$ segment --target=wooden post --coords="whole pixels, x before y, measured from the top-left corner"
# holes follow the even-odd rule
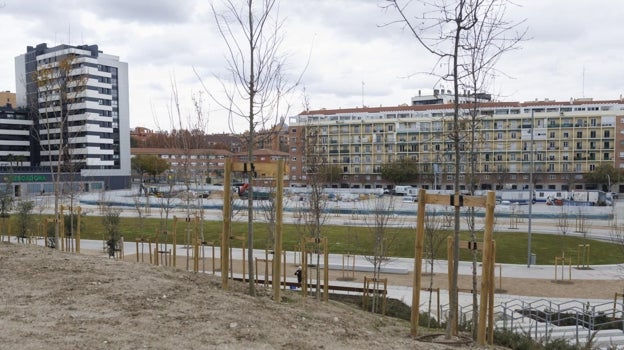
[[[301,241],[301,297],[306,298],[308,295],[308,255],[306,247],[305,240]]]
[[[228,289],[229,254],[230,248],[229,246],[230,242],[229,238],[231,230],[231,173],[232,161],[230,158],[226,158],[224,167],[223,202],[223,224],[221,236],[221,246],[220,251],[221,259],[221,275],[222,289]]]
[[[57,237],[60,242],[61,248],[60,246],[60,251],[65,251],[65,237],[64,230],[65,232],[64,221],[64,207],[62,204],[60,207],[60,219],[59,228],[60,226],[59,233],[59,237]]]
[[[449,299],[451,294],[452,288],[451,289],[452,283],[452,278],[453,272],[454,260],[460,258],[454,256],[454,249],[453,251],[454,243],[454,239],[451,235],[447,239],[447,271]],[[456,317],[452,320],[451,329],[451,335],[458,335],[458,317]],[[455,310],[456,316],[458,313],[458,309]]]
[[[495,274],[496,248],[496,243],[493,239],[492,244],[492,256],[490,280],[492,286],[489,291],[488,316],[488,327],[487,332],[488,340],[488,344],[492,345],[494,341],[494,296]],[[501,278],[502,280],[502,273]]]
[[[486,203],[485,224],[484,228],[482,274],[480,299],[479,318],[478,324],[477,343],[482,346],[486,343],[486,324],[488,320],[488,315],[490,308],[490,304],[494,302],[490,296],[490,290],[493,290],[492,276],[493,272],[493,230],[494,222],[495,192],[490,190],[487,194]]]
[[[159,250],[158,243],[159,245],[158,238],[158,230],[156,230],[155,244],[154,253],[154,265],[158,266],[159,264]]]
[[[120,260],[124,260],[125,256],[124,247],[124,240],[123,236],[120,236],[120,238],[118,242],[119,246],[119,254],[118,252],[119,258]]]
[[[152,246],[151,240],[148,240],[148,244],[149,260],[149,264],[153,264],[152,250],[151,246]]]
[[[139,238],[135,238],[135,242],[136,256],[136,262],[139,263]]]
[[[81,229],[81,208],[79,205],[77,208],[77,215],[78,213],[77,220],[77,231],[75,239],[76,239],[76,253],[80,253],[80,249]]]
[[[193,221],[193,240],[195,243],[194,248],[195,246],[194,253],[194,272],[199,272],[199,256],[201,241],[200,243],[199,236],[198,227],[199,219],[196,215]],[[203,258],[202,256],[202,260],[203,262]]]
[[[177,236],[177,224],[178,220],[177,216],[174,216],[173,219],[173,236],[172,240],[173,252],[173,266],[175,269],[177,262],[176,264],[177,256],[176,238]]]
[[[425,189],[421,188],[419,191],[419,196],[417,216],[416,236],[414,258],[414,270],[411,314],[411,336],[418,336],[420,305],[420,294],[422,261],[424,238],[424,230],[426,202],[427,195]]]
[[[281,275],[282,244],[283,204],[283,195],[284,159],[279,159],[277,165],[277,171],[275,205],[276,210],[275,217],[275,231],[274,250],[272,266],[273,270],[272,277],[273,300],[277,302],[281,302],[281,293],[279,280]]]
[[[324,301],[328,301],[328,296],[329,282],[328,269],[329,271],[328,262],[328,241],[327,237],[325,237],[321,240],[323,240],[324,260]]]
[[[286,251],[283,251],[283,269],[282,267],[283,273],[283,288],[286,289],[287,287],[287,279],[286,270],[287,262],[286,255]]]

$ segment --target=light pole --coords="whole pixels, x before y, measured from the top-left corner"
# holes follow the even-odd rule
[[[528,256],[527,267],[531,267],[531,263],[532,254],[531,250],[532,228],[532,210],[534,186],[533,182],[534,160],[534,144],[533,146],[534,138],[534,112],[532,109],[531,116],[531,126],[530,133],[531,131],[530,140],[530,159],[529,190],[529,205],[528,228],[528,250],[527,254]]]

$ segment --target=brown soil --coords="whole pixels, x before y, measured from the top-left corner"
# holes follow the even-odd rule
[[[81,255],[66,253],[38,246],[0,243],[0,349],[253,349],[348,349],[371,348],[396,349],[458,349],[445,345],[418,342],[409,336],[409,325],[406,321],[377,316],[337,302],[318,302],[311,298],[302,299],[297,292],[284,291],[281,304],[271,300],[271,291],[258,286],[258,297],[246,295],[247,285],[230,281],[230,289],[225,291],[220,288],[220,278],[161,266],[157,267],[127,259],[123,261],[85,254]],[[462,349],[475,348],[463,345]]]
[[[248,284],[231,281],[229,291],[220,289],[220,277],[211,276],[213,260],[209,259],[199,265],[208,274],[197,274],[177,269],[136,262],[136,256],[126,256],[124,261],[103,258],[101,252],[84,252],[82,256],[36,246],[0,243],[0,330],[0,349],[138,349],[217,349],[354,349],[358,348],[413,349],[448,349],[447,345],[421,343],[409,337],[409,323],[392,318],[376,316],[337,302],[320,303],[311,298],[303,299],[297,292],[283,291],[281,304],[271,301],[272,290],[259,286],[257,298],[247,295]],[[497,293],[546,297],[610,299],[622,286],[622,280],[602,281],[575,280],[564,283],[541,279],[506,278],[496,280]],[[434,288],[447,289],[448,282],[445,274],[423,275],[423,287],[427,287],[432,276]],[[385,274],[389,285],[412,286],[412,273],[405,275]],[[363,283],[364,273],[344,275],[341,271],[330,271],[330,280],[346,279]],[[470,289],[470,276],[460,276],[459,288]],[[177,267],[184,269],[187,263],[186,257],[177,257]],[[242,262],[234,260],[235,273],[242,273]],[[287,264],[287,273],[290,277],[295,271],[294,264]],[[262,276],[265,267],[261,264],[259,268]]]

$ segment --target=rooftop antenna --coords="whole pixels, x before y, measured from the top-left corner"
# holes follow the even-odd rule
[[[582,75],[582,96],[584,99],[585,95],[584,93],[585,79],[585,67],[583,64]]]
[[[362,108],[366,107],[364,105],[364,85],[365,85],[364,81],[362,81],[361,90],[362,107]]]

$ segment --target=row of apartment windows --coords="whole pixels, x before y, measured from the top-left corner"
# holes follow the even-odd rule
[[[395,131],[395,124],[392,122],[381,124],[367,124],[362,127],[359,125],[327,126],[320,127],[320,131],[321,135],[344,134],[352,133],[357,134],[363,130],[365,134],[374,133],[392,132]],[[429,132],[440,132],[445,130],[444,125],[446,125],[446,130],[449,131],[453,129],[453,124],[447,121],[429,121],[425,122],[413,122],[399,123],[399,132],[409,130],[417,130]],[[530,119],[526,121],[515,120],[511,121],[491,121],[485,120],[481,121],[481,129],[491,129],[493,124],[493,129],[524,129],[531,128],[531,124]],[[571,118],[565,118],[559,125],[559,120],[548,120],[547,124],[545,120],[536,120],[536,127],[540,128],[546,125],[549,127],[588,127],[588,122],[584,119],[578,119],[575,124]],[[613,123],[606,120],[599,124],[597,118],[591,118],[589,124],[590,128],[600,126],[606,127],[613,126]]]
[[[189,166],[195,167],[199,166],[200,167],[223,167],[225,163],[221,162],[190,162],[189,164],[174,162],[170,162],[170,165],[175,167],[180,166],[191,165]]]
[[[347,136],[345,135],[340,138],[335,136],[331,137],[323,136],[319,137],[319,144],[324,145],[329,144],[362,143],[398,142],[408,142],[408,139],[404,136],[395,137],[392,135],[381,136],[383,135],[363,136]],[[502,141],[507,140],[522,140],[528,137],[526,135],[521,138],[518,132],[512,131],[507,132],[508,139],[506,136],[506,132],[498,132],[494,134],[494,141],[498,140]],[[585,134],[581,131],[576,132],[576,139],[583,139],[583,135],[589,135],[588,139],[593,139],[598,138],[598,131],[592,130],[587,134]],[[554,132],[549,132],[548,137],[551,139],[557,139],[559,134],[561,135],[563,139],[570,139],[570,132],[564,132],[558,133]],[[424,142],[429,142],[440,141],[441,135],[426,135]],[[602,138],[612,138],[611,130],[602,130]],[[480,134],[484,141],[489,141],[491,138],[491,134],[487,132]],[[417,142],[424,138],[419,135],[412,135],[409,141]],[[296,140],[291,140],[292,144],[296,142]]]
[[[188,159],[186,158],[193,159],[223,159],[226,157],[222,155],[191,155],[187,157],[187,155],[161,154],[160,157],[164,159],[177,159],[175,158],[184,159]]]

